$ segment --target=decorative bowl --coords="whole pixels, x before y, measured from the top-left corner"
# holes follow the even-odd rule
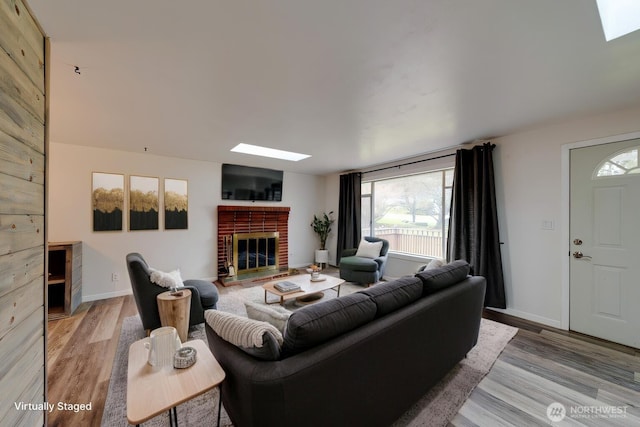
[[[196,361],[196,357],[197,351],[192,347],[183,347],[175,352],[174,357],[174,367],[180,369],[188,368],[193,365]]]

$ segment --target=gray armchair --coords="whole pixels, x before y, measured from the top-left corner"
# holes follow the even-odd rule
[[[339,265],[340,278],[348,281],[367,284],[372,284],[377,282],[383,278],[389,247],[389,242],[384,239],[373,237],[363,237],[367,242],[383,242],[379,257],[375,258],[368,258],[355,256],[358,248],[347,249],[343,250],[341,259]]]
[[[149,267],[140,253],[129,253],[126,257],[127,267],[136,304],[145,330],[149,331],[160,327],[161,323],[156,299],[157,295],[168,290],[151,282]],[[205,280],[192,280],[183,280],[184,288],[192,291],[189,325],[193,326],[204,322],[204,311],[208,309],[215,309],[218,301],[218,291],[214,284]]]

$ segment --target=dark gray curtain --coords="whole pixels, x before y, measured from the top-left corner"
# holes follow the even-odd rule
[[[340,176],[340,184],[338,222],[337,248],[336,261],[340,262],[342,251],[345,249],[358,247],[361,237],[361,173],[348,173]]]
[[[485,307],[506,308],[504,285],[496,204],[494,169],[493,167],[492,152],[495,145],[487,143],[469,150],[457,150],[456,156],[447,245],[447,261],[463,259],[469,262],[475,275],[485,276],[487,283],[485,299]]]

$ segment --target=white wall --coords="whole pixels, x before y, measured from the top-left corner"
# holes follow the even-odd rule
[[[241,205],[254,205],[250,202],[221,201],[220,196],[220,163],[197,161],[56,143],[51,143],[49,160],[49,241],[79,240],[83,242],[83,300],[87,301],[131,293],[125,262],[126,253],[139,251],[151,266],[164,270],[180,268],[183,278],[202,278],[215,279],[217,275],[217,204]],[[91,189],[92,172],[122,173],[127,183],[129,175],[160,177],[161,188],[163,178],[188,179],[189,205],[189,230],[163,230],[153,231],[126,231],[128,221],[125,217],[125,230],[118,232],[92,232]],[[317,207],[311,200],[322,200],[324,187],[322,177],[284,172],[283,201],[265,205],[290,207],[289,230],[289,266],[294,267],[306,266],[313,261],[313,251],[317,246],[316,237],[309,225]],[[118,282],[112,282],[112,272],[119,275]]]
[[[337,236],[338,222],[339,202],[340,174],[332,174],[324,177],[324,201],[325,207],[323,212],[333,212],[333,217],[335,221],[332,227],[332,231],[329,235],[326,243],[326,247],[329,251],[329,264],[334,266],[338,264],[336,260]],[[319,239],[318,241],[318,248],[319,246]]]
[[[180,268],[185,278],[214,278],[216,274],[216,206],[222,203],[219,192],[220,164],[60,144],[51,144],[50,161],[49,241],[82,240],[84,244],[83,293],[85,300],[111,296],[131,292],[123,257],[130,251],[139,251],[158,269]],[[566,203],[561,194],[561,148],[565,144],[640,130],[640,109],[631,109],[608,114],[572,120],[509,135],[492,140],[498,146],[494,153],[497,181],[498,204],[506,286],[508,313],[557,327],[561,325],[562,312],[561,299],[563,248],[562,211]],[[92,171],[189,179],[189,231],[153,231],[98,233],[92,232],[90,195]],[[291,207],[289,250],[291,267],[300,267],[313,262],[313,250],[318,247],[318,240],[309,225],[314,214],[332,210],[338,212],[339,174],[322,177],[285,173],[283,202],[278,205]],[[337,221],[328,241],[331,263],[335,265]],[[390,269],[399,277],[403,269],[390,261]],[[542,221],[553,221],[554,230],[542,230]],[[120,274],[120,282],[111,283],[112,271]],[[225,200],[224,204],[241,204]]]
[[[562,175],[561,154],[563,145],[586,140],[640,131],[640,108],[565,121],[509,135],[492,140],[497,146],[494,153],[497,199],[502,247],[502,252],[507,301],[507,313],[556,327],[562,327],[562,304],[563,258],[568,256],[563,239],[564,226],[562,214],[569,202],[562,198]],[[407,260],[402,257],[390,257],[387,271],[394,276],[412,273],[419,261]],[[338,209],[339,174],[325,177],[328,187],[325,191],[327,210]],[[542,221],[552,221],[554,230],[542,230]],[[335,255],[336,242],[334,237],[329,247]]]
[[[506,311],[511,314],[561,328],[562,312],[562,301],[563,261],[568,255],[563,237],[566,225],[562,214],[569,202],[562,197],[562,169],[561,158],[562,146],[570,143],[634,132],[640,130],[640,109],[629,109],[613,113],[576,119],[506,136],[493,140],[497,147],[494,154],[501,238],[505,243],[502,248],[508,307]],[[542,221],[553,221],[554,230],[542,230]]]

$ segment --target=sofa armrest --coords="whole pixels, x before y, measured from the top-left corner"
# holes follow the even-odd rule
[[[376,258],[374,258],[374,261],[378,264],[379,268],[382,268],[386,262],[387,260],[387,255],[383,255],[385,256],[380,256]]]
[[[379,275],[380,273],[380,279],[382,279],[384,275],[388,255],[386,254],[378,257],[374,259],[378,265]]]

